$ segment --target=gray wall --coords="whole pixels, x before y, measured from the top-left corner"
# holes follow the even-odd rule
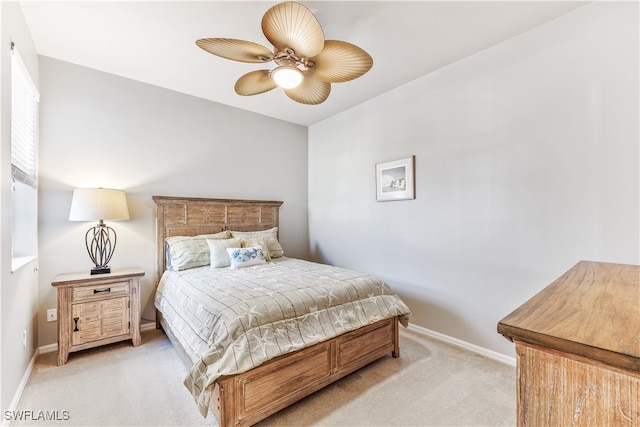
[[[142,319],[154,320],[153,295],[155,276],[155,231],[153,195],[282,200],[280,238],[287,255],[304,258],[308,256],[307,216],[308,172],[307,128],[229,107],[46,57],[41,57],[40,212],[39,345],[56,343],[56,322],[46,322],[46,309],[56,307],[55,291],[49,284],[58,273],[90,270],[91,263],[84,246],[84,233],[94,224],[68,222],[72,190],[78,187],[102,187],[126,190],[131,221],[110,223],[119,236],[111,267],[140,266],[147,272],[142,284]]]
[[[309,223],[313,259],[376,274],[387,280],[409,303],[415,324],[506,355],[513,355],[512,345],[495,332],[498,321],[581,259],[637,264],[639,260],[639,218],[638,3],[594,2],[533,30],[439,70],[341,114],[309,127]],[[416,199],[411,201],[375,202],[374,164],[416,155]]]

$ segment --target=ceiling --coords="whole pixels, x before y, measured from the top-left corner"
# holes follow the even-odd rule
[[[374,58],[373,68],[363,76],[350,82],[333,84],[329,99],[320,105],[310,106],[293,102],[279,88],[263,94],[246,97],[237,95],[233,89],[236,79],[249,71],[272,68],[274,64],[252,64],[230,61],[207,53],[195,45],[195,39],[210,37],[236,38],[255,42],[271,48],[259,26],[266,9],[279,2],[264,1],[21,1],[22,9],[39,54],[106,72],[302,125],[311,125],[424,75],[519,34],[585,4],[573,1],[466,1],[303,1],[321,23],[326,39],[349,41],[365,50]]]

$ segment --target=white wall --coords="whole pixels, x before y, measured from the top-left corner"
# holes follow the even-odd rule
[[[495,332],[498,321],[581,259],[637,264],[640,260],[639,189],[638,3],[594,2],[519,36],[460,61],[309,128],[309,220],[311,249],[314,259],[376,274],[387,280],[410,305],[414,324],[511,356],[514,346]],[[416,155],[417,199],[409,201],[375,202],[374,164]]]
[[[94,224],[69,222],[68,217],[73,188],[99,186],[126,190],[131,221],[110,223],[119,236],[111,268],[139,265],[147,272],[142,282],[143,319],[154,319],[153,296],[155,279],[155,228],[153,195],[282,200],[280,239],[288,256],[308,257],[307,214],[307,157],[307,128],[240,110],[46,57],[41,57],[40,222],[39,345],[57,342],[56,323],[46,322],[46,309],[56,307],[56,294],[49,282],[59,273],[89,270],[92,266],[84,245],[84,233]]]
[[[11,272],[11,226],[12,222],[11,169],[11,42],[15,42],[35,84],[38,85],[38,56],[18,2],[0,2],[0,187],[0,341],[0,409],[8,409],[34,353],[37,336],[37,326],[35,316],[37,301],[37,282],[36,261],[31,262],[15,272]],[[23,347],[23,330],[27,335],[27,346]]]

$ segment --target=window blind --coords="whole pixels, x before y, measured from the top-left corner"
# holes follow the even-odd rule
[[[11,137],[12,175],[13,179],[24,183],[35,188],[37,180],[37,164],[38,114],[39,94],[15,46],[12,43],[11,94]]]

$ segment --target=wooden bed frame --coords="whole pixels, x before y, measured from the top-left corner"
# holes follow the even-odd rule
[[[398,318],[394,317],[366,326],[312,346],[271,360],[246,372],[236,375],[220,377],[216,382],[210,407],[218,418],[221,427],[252,425],[329,384],[390,353],[394,357],[399,357],[398,328]],[[156,286],[166,267],[165,238],[175,236],[210,234],[226,230],[249,231],[264,230],[279,226],[279,208],[283,202],[270,201],[189,198],[153,196],[156,207],[157,233],[157,267]],[[164,320],[161,313],[156,311],[156,326],[163,329],[187,366],[191,367],[193,363]]]

